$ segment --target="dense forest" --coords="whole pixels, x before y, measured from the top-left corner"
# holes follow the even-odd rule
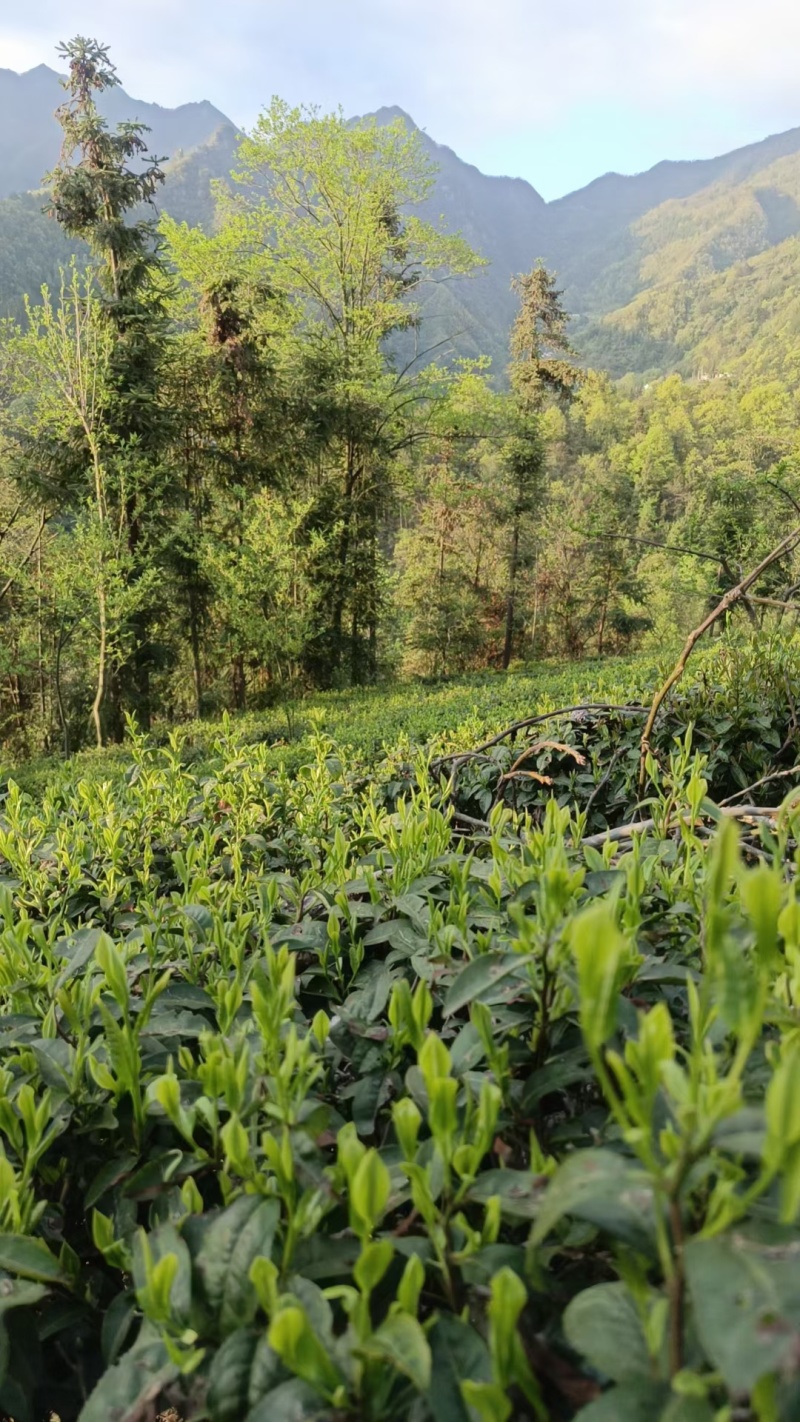
[[[569,338],[569,321],[554,277],[541,262],[512,282],[516,313],[507,364],[453,358],[451,343],[429,339],[429,295],[480,270],[483,260],[464,240],[420,216],[435,174],[419,134],[402,120],[358,123],[274,102],[239,148],[231,183],[219,183],[213,231],[149,213],[165,177],[140,124],[107,125],[94,100],[118,84],[105,52],[71,47],[62,160],[48,179],[48,227],[78,245],[55,286],[28,297],[23,319],[4,323],[0,341],[2,738],[22,754],[120,738],[129,713],[142,725],[266,705],[285,692],[363,684],[392,675],[444,676],[548,657],[609,654],[670,643],[776,539],[796,491],[797,406],[788,371],[751,380],[718,371],[692,381],[674,375],[640,388],[587,369]],[[765,591],[778,604],[793,580],[785,565]],[[750,617],[782,617],[763,601]]]

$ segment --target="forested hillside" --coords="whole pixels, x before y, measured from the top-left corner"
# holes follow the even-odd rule
[[[19,289],[34,293],[19,324],[6,322],[0,343],[3,658],[0,687],[1,736],[20,753],[120,739],[128,712],[144,723],[257,706],[313,688],[498,669],[531,659],[599,655],[670,645],[777,540],[800,486],[796,326],[791,267],[800,239],[791,235],[799,157],[777,156],[769,143],[718,164],[668,167],[659,177],[605,182],[621,193],[618,224],[661,189],[684,193],[637,217],[616,257],[619,282],[650,285],[599,324],[575,317],[547,266],[525,266],[527,237],[544,242],[551,209],[524,183],[485,177],[430,141],[396,109],[356,122],[272,103],[244,143],[226,126],[161,171],[144,130],[109,127],[93,107],[87,111],[108,154],[101,170],[74,125],[75,94],[63,115],[66,157],[45,192],[0,202],[7,272],[15,249]],[[795,569],[788,554],[761,590],[777,604],[790,601]],[[614,383],[605,370],[657,367],[659,354],[683,373]],[[765,602],[749,613],[767,623],[792,612]],[[34,271],[50,264],[50,293],[36,297]],[[464,218],[459,235],[439,220],[442,205]],[[594,342],[597,371],[584,367]]]
[[[747,354],[750,369],[779,375],[782,362],[796,360],[796,328],[791,309],[797,274],[797,235],[800,230],[800,154],[794,152],[753,171],[728,174],[689,198],[665,202],[635,222],[614,266],[589,289],[586,300],[607,311],[612,303],[617,308],[584,337],[587,356],[619,375],[629,370],[663,369],[670,362],[692,376],[735,366]]]
[[[653,377],[678,370],[690,377],[719,373],[746,357],[760,373],[774,377],[795,360],[795,332],[790,313],[771,315],[782,291],[797,285],[798,190],[800,186],[800,129],[794,129],[710,161],[663,163],[638,176],[605,175],[581,190],[548,205],[525,180],[485,175],[424,133],[419,140],[438,168],[432,193],[423,205],[425,216],[461,233],[487,264],[468,279],[449,281],[424,294],[425,344],[461,357],[491,356],[499,375],[504,370],[514,309],[509,280],[541,258],[559,276],[581,361],[619,376]],[[25,75],[0,70],[0,311],[20,315],[23,295],[52,280],[69,247],[41,215],[42,199],[18,196],[37,187],[58,156],[58,127],[52,115],[62,93],[56,73],[43,65]],[[167,109],[131,98],[121,88],[103,99],[109,119],[136,118],[150,126],[151,151],[168,158],[166,187],[157,195],[159,207],[180,221],[212,227],[215,207],[210,180],[227,178],[236,163],[237,129],[208,102]],[[414,120],[390,106],[375,115],[378,124]]]
[[[525,183],[483,177],[391,110],[357,121],[273,99],[242,141],[224,123],[164,168],[142,124],[108,118],[124,100],[107,48],[80,36],[67,44],[61,152],[43,190],[2,200],[9,296],[21,316],[0,325],[0,1418],[25,1422],[779,1422],[800,1417],[800,714],[800,394],[795,347],[796,162],[787,138],[709,166],[673,165],[637,180],[608,179],[552,210]],[[556,221],[572,234],[563,272],[579,314],[528,242],[545,251]],[[624,379],[587,368],[584,351],[603,342]]]

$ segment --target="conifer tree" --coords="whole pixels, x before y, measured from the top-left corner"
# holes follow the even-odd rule
[[[568,319],[552,274],[540,263],[529,273],[515,279],[512,284],[520,299],[520,306],[511,334],[511,358],[509,376],[514,398],[513,415],[515,429],[505,448],[511,489],[505,629],[502,665],[507,670],[511,660],[514,642],[518,578],[521,558],[521,542],[524,520],[533,513],[540,493],[544,464],[544,449],[539,426],[539,416],[548,396],[564,401],[570,397],[578,381],[578,372],[566,331]]]
[[[97,264],[105,315],[113,334],[109,379],[111,395],[107,412],[108,430],[114,441],[119,513],[125,524],[133,580],[150,573],[162,554],[165,493],[162,456],[170,418],[158,395],[167,338],[164,299],[166,284],[155,215],[135,216],[142,205],[151,204],[164,179],[162,160],[148,153],[146,125],[125,121],[112,130],[98,109],[96,98],[120,83],[106,46],[80,36],[58,48],[68,67],[66,101],[56,113],[63,133],[60,162],[47,179],[50,189],[49,211],[70,237],[80,237],[88,244]],[[129,705],[146,726],[150,716],[150,673],[154,658],[152,642],[154,607],[144,606],[135,614],[130,657],[117,671],[114,708],[118,724],[125,705]]]

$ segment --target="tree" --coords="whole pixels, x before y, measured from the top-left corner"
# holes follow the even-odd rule
[[[130,654],[131,626],[153,591],[154,570],[132,580],[131,554],[115,500],[125,481],[118,445],[107,415],[114,398],[112,366],[114,341],[92,273],[80,274],[75,267],[64,277],[58,302],[44,289],[40,306],[28,306],[26,327],[6,347],[5,356],[17,400],[6,414],[5,429],[13,448],[10,467],[21,489],[33,492],[48,518],[71,511],[72,595],[73,617],[83,619],[87,595],[96,609],[97,650],[95,688],[91,717],[98,747],[105,741],[104,709],[111,674]]]
[[[417,438],[446,383],[442,373],[425,367],[421,354],[413,350],[402,362],[389,343],[403,333],[414,338],[420,320],[413,299],[424,283],[471,270],[478,260],[463,241],[422,222],[412,211],[429,193],[434,172],[416,133],[399,120],[387,125],[346,123],[341,113],[324,116],[314,109],[294,109],[275,99],[240,149],[242,195],[227,214],[225,239],[234,250],[248,249],[265,282],[292,313],[280,356],[292,388],[307,391],[309,417],[318,435],[315,506],[309,512],[309,535],[336,528],[335,547],[318,567],[320,622],[307,650],[308,667],[317,680],[331,682],[346,674],[355,682],[374,676],[382,577],[381,519],[387,508],[398,454]]]
[[[415,497],[395,544],[396,603],[404,617],[402,665],[406,671],[449,675],[484,665],[491,657],[503,604],[503,562],[502,533],[498,536],[505,496],[505,470],[498,452],[498,434],[506,422],[507,395],[494,391],[487,378],[487,366],[468,364],[456,370],[447,397],[436,412],[428,439],[417,446],[411,477]]]
[[[124,520],[129,556],[129,577],[134,581],[146,581],[161,552],[164,506],[167,490],[163,476],[162,453],[170,416],[158,396],[166,343],[165,276],[154,217],[129,218],[143,204],[150,204],[165,178],[160,159],[148,154],[144,125],[125,121],[112,132],[97,108],[95,96],[120,84],[106,46],[80,36],[58,48],[69,69],[64,85],[70,97],[56,113],[64,134],[60,162],[47,179],[50,189],[49,211],[70,237],[84,239],[97,262],[103,312],[113,337],[109,371],[109,396],[105,416],[108,430],[118,447],[114,466],[124,474],[115,492],[119,511]],[[154,609],[139,595],[132,630],[130,658],[118,668],[117,702],[128,701],[146,725],[150,717],[150,672],[154,661],[151,634]]]
[[[539,416],[548,397],[563,401],[570,397],[578,381],[579,375],[566,333],[568,318],[561,303],[561,293],[556,287],[554,277],[540,263],[530,273],[516,278],[512,284],[519,297],[520,307],[511,332],[511,359],[509,377],[514,398],[512,410],[513,432],[506,445],[506,460],[510,484],[505,631],[502,664],[507,670],[513,653],[517,604],[517,586],[521,557],[521,541],[525,522],[533,514],[540,496],[544,464],[544,447],[541,435]]]
[[[229,659],[225,671],[233,707],[245,707],[250,672],[260,681],[271,678],[274,668],[257,665],[256,647],[275,649],[280,628],[272,637],[241,635],[253,622],[238,616],[231,593],[237,577],[244,605],[254,592],[243,564],[249,563],[253,519],[262,524],[260,497],[267,491],[276,496],[267,502],[276,525],[286,519],[294,538],[304,537],[296,522],[301,506],[307,519],[313,500],[307,486],[320,441],[308,395],[281,355],[287,322],[286,307],[253,266],[228,251],[225,243],[165,220],[166,253],[179,278],[169,306],[177,331],[165,371],[165,392],[174,414],[169,460],[179,503],[170,554],[181,632],[190,636],[196,714],[202,713],[206,690],[220,669],[220,651]],[[316,537],[305,538],[313,558],[320,556]],[[211,575],[211,565],[228,570],[223,580]],[[216,657],[209,655],[208,630],[212,630]]]

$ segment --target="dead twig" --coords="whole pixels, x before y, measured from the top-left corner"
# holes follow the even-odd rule
[[[517,759],[507,772],[500,777],[498,782],[497,791],[501,791],[503,786],[516,776],[523,776],[534,779],[545,785],[552,785],[552,778],[540,773],[521,769],[526,760],[541,750],[550,749],[571,757],[581,766],[586,765],[586,758],[574,748],[564,743],[550,740],[542,740],[527,748]]]
[[[553,782],[552,777],[534,771],[526,770],[515,770],[509,772],[500,778],[498,782],[498,791],[511,780],[518,777],[532,779],[543,785],[552,786]]]
[[[705,632],[712,626],[732,607],[745,596],[749,589],[770,566],[795,548],[800,540],[800,528],[795,528],[744,578],[726,593],[717,605],[698,626],[689,634],[679,658],[666,680],[657,690],[652,701],[640,742],[639,793],[643,794],[647,778],[647,757],[651,750],[650,739],[658,712],[669,691],[681,677],[695,645]]]
[[[713,563],[731,575],[725,558],[716,553],[693,549],[682,545],[670,544],[643,537],[630,535],[626,532],[597,535],[591,539],[587,540],[588,543],[619,540],[659,550],[693,557]]]
[[[775,480],[765,477],[764,482],[776,490],[790,502],[798,514],[800,514],[800,504],[789,491]]]
[[[786,769],[770,773],[735,794],[720,801],[720,808],[727,807],[742,796],[746,795],[768,783],[794,775],[800,775],[800,764]]]
[[[645,820],[633,822],[586,837],[580,842],[583,847],[599,848],[610,842],[614,843],[633,838],[635,834],[648,832],[656,827],[653,818]],[[772,820],[777,816],[778,810],[774,808],[749,805],[742,806],[717,806],[723,816],[736,819],[753,819]],[[679,815],[676,822],[690,823],[686,815]],[[711,815],[705,815],[700,818],[713,819]]]
[[[518,721],[472,750],[461,752],[452,752],[434,759],[431,763],[431,772],[436,773],[444,764],[451,764],[456,767],[480,756],[490,749],[522,731],[550,720],[578,714],[605,713],[615,713],[637,715],[645,715],[647,710],[645,706],[615,705],[604,703],[586,703],[557,709]]]
[[[43,511],[40,516],[38,530],[33,540],[15,571],[9,576],[0,590],[0,601],[4,600],[10,590],[33,556],[41,540],[48,521],[51,516]]]
[[[767,597],[752,595],[749,600],[755,605],[769,607],[785,611],[788,610],[800,611],[800,605],[795,601],[788,601]]]
[[[455,810],[453,817],[454,821],[464,825],[469,829],[490,833],[491,827],[487,821],[473,817]]]

